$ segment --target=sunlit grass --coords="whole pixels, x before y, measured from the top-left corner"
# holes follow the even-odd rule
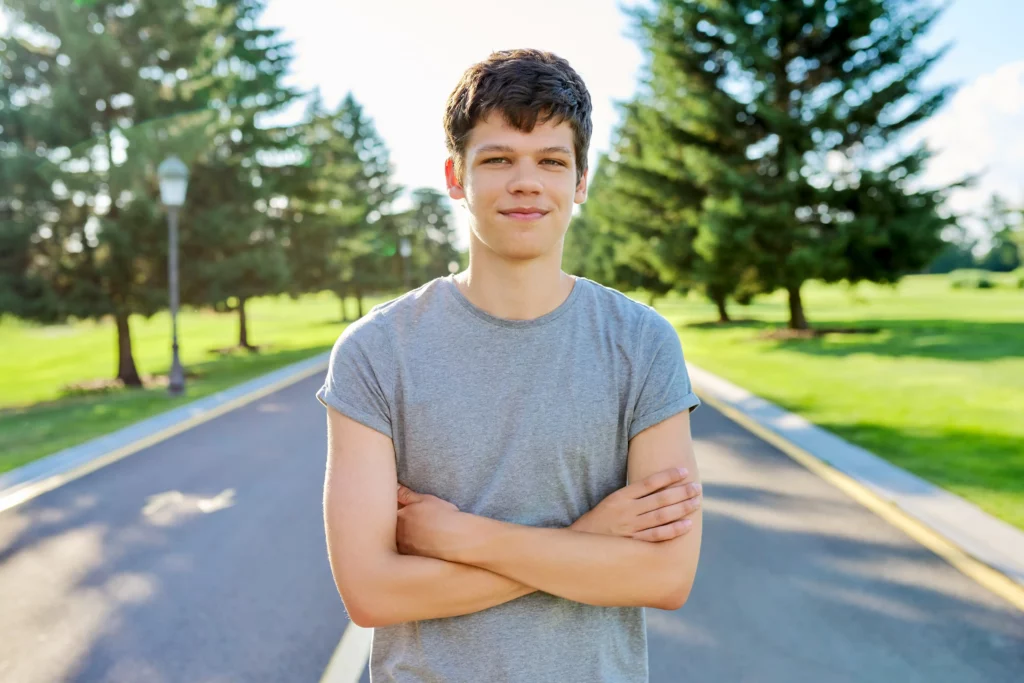
[[[988,290],[952,289],[946,276],[909,277],[895,289],[870,285],[849,288],[811,283],[804,292],[808,318],[814,326],[877,329],[863,334],[835,334],[813,339],[773,340],[759,337],[765,330],[786,325],[787,307],[783,295],[759,298],[753,306],[731,308],[736,323],[724,326],[694,326],[716,318],[713,306],[697,299],[664,299],[655,306],[678,327],[687,359],[836,433],[917,474],[972,501],[989,512],[1024,529],[1024,290],[1007,287]]]
[[[248,302],[249,342],[262,347],[259,353],[216,351],[237,344],[238,330],[237,315],[188,310],[179,315],[179,336],[182,361],[190,375],[185,396],[170,399],[163,386],[139,390],[119,388],[103,392],[69,393],[63,387],[116,375],[116,333],[112,322],[83,322],[60,326],[37,326],[6,318],[0,325],[0,466],[2,473],[45,455],[79,443],[329,349],[342,331],[340,301],[332,295],[325,294],[294,300],[287,297],[262,298]],[[166,375],[170,362],[170,316],[165,313],[147,319],[137,316],[131,319],[134,356],[140,375]],[[364,311],[385,298],[364,299]],[[348,301],[350,315],[355,315],[355,301]]]
[[[787,308],[782,294],[757,299],[750,307],[731,307],[736,322],[727,326],[701,325],[715,320],[714,307],[696,297],[661,299],[655,306],[678,327],[687,359],[832,431],[1024,528],[1024,290],[1004,286],[986,290],[953,289],[945,276],[919,276],[905,279],[896,289],[863,284],[855,288],[809,283],[804,291],[808,317],[814,326],[861,328],[863,334],[837,334],[806,340],[761,339],[762,331],[785,325]],[[184,365],[200,376],[189,379],[187,396],[170,400],[163,388],[68,396],[61,389],[66,385],[114,375],[116,342],[112,323],[42,327],[6,320],[0,326],[0,446],[0,472],[328,349],[343,329],[338,299],[327,294],[294,301],[285,297],[261,299],[249,302],[250,342],[264,347],[259,354],[235,353],[224,356],[214,351],[237,342],[237,318],[229,313],[185,312],[179,322]],[[169,364],[169,319],[166,314],[132,320],[136,360],[141,374],[164,374]],[[366,300],[365,309],[390,297]]]

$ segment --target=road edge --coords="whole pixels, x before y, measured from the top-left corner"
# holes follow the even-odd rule
[[[328,366],[330,350],[267,373],[216,393],[145,419],[121,429],[44,457],[0,475],[0,513],[10,509],[178,434],[326,370]]]
[[[969,578],[1024,612],[1024,533],[990,515],[971,503],[912,474],[804,419],[705,370],[687,362],[694,388],[702,400],[742,427],[774,446],[795,461],[836,487],[940,557]]]

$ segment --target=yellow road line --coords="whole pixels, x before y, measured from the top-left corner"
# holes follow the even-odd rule
[[[305,371],[285,378],[219,405],[209,410],[91,460],[66,472],[60,473],[21,488],[9,495],[0,497],[0,512],[9,509],[131,455],[226,413],[248,404],[302,380],[324,371],[327,367],[326,361]]]
[[[774,446],[794,460],[829,483],[833,485],[940,557],[969,578],[1024,612],[1024,588],[1002,573],[974,558],[958,546],[912,517],[895,505],[881,497],[853,478],[843,473],[724,402],[705,392],[699,391],[700,398],[741,426]]]
[[[363,628],[350,621],[321,678],[319,683],[358,683],[369,659],[373,629]]]

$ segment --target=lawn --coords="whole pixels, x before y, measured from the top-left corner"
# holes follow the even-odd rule
[[[216,351],[237,343],[237,315],[188,310],[179,315],[179,338],[182,361],[188,376],[186,396],[171,399],[163,386],[138,390],[119,389],[100,392],[69,391],[64,387],[96,379],[110,378],[116,374],[116,339],[113,322],[83,322],[60,326],[38,326],[7,318],[0,324],[0,474],[38,458],[114,430],[331,348],[343,328],[339,300],[329,293],[294,301],[286,297],[256,299],[247,304],[250,343],[263,347],[259,353]],[[140,375],[166,374],[170,360],[170,316],[165,313],[146,319],[135,315],[131,321],[134,356]],[[364,311],[384,299],[364,299]],[[354,315],[355,301],[348,301],[350,315]]]
[[[814,326],[851,327],[866,330],[857,334],[831,334],[815,339],[783,340],[762,338],[763,332],[785,325],[787,307],[784,296],[761,297],[749,307],[732,307],[735,323],[723,326],[700,324],[715,320],[713,307],[695,298],[662,299],[655,307],[678,327],[686,359],[782,406],[912,472],[970,500],[988,512],[1024,529],[1024,290],[1005,287],[987,290],[952,289],[945,276],[914,276],[894,288],[863,284],[853,288],[812,283],[803,290],[808,318]]]
[[[808,283],[803,293],[811,325],[853,327],[864,333],[827,335],[817,339],[785,340],[761,338],[762,333],[785,324],[786,306],[782,294],[758,298],[753,305],[731,309],[737,322],[723,326],[705,324],[715,320],[714,307],[696,297],[660,299],[655,306],[676,325],[688,360],[784,407],[973,502],[1024,530],[1024,290],[1004,286],[986,290],[953,289],[945,276],[915,276],[892,288],[863,284],[853,288]],[[191,374],[186,397],[170,399],[163,388],[78,394],[61,391],[66,384],[111,376],[115,366],[115,338],[111,323],[40,327],[7,320],[0,324],[0,472],[330,348],[343,328],[337,298],[327,294],[294,301],[282,296],[249,302],[250,341],[267,346],[259,354],[215,352],[238,338],[236,316],[186,311],[179,319],[183,361]],[[169,363],[169,323],[167,315],[132,319],[135,355],[140,373],[165,374]],[[365,302],[366,309],[390,296]]]

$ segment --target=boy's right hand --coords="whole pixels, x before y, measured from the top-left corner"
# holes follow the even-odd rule
[[[702,502],[701,483],[684,483],[688,471],[672,468],[654,474],[640,481],[631,484],[610,494],[591,510],[575,521],[569,528],[578,531],[625,537],[654,542],[669,540],[687,533],[692,527],[692,521],[684,518],[700,508]]]

